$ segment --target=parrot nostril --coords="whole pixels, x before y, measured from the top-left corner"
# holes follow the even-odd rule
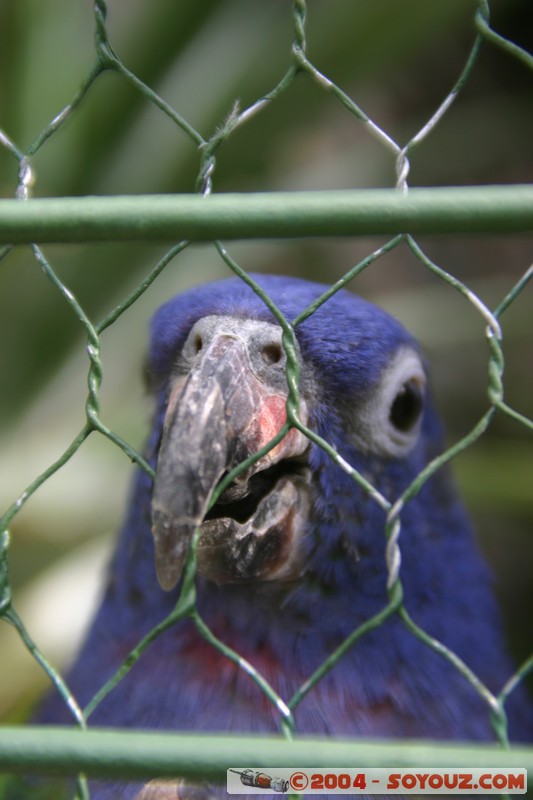
[[[283,353],[281,345],[275,343],[273,344],[265,345],[262,350],[261,355],[265,363],[269,365],[276,364],[280,362],[282,358]]]
[[[194,353],[197,354],[202,350],[203,346],[203,340],[200,334],[198,333],[194,336],[193,345]]]

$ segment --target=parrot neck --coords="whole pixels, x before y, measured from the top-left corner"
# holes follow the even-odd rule
[[[263,641],[295,637],[313,639],[313,650],[327,654],[358,626],[386,607],[388,602],[384,528],[385,514],[371,499],[360,494],[354,498],[352,482],[348,487],[337,481],[321,492],[326,501],[316,510],[312,525],[303,538],[306,571],[298,581],[257,581],[217,584],[197,576],[197,606],[201,616],[220,638],[244,636],[256,647]],[[442,520],[434,520],[435,497],[432,488],[426,487],[416,500],[405,508],[400,542],[402,553],[401,575],[408,607],[416,610],[420,624],[436,606],[451,612],[455,606],[469,602],[469,592],[485,592],[488,583],[485,566],[480,561],[475,582],[465,580],[461,598],[455,590],[457,575],[443,567],[447,562],[464,566],[455,567],[468,573],[475,548],[465,515],[459,503],[449,504],[446,516],[447,524],[443,529]],[[165,593],[156,584],[153,548],[149,519],[151,482],[143,473],[136,481],[134,500],[113,561],[108,601],[121,607],[120,622],[134,631],[140,627],[147,632],[173,610],[179,597],[180,588]],[[475,596],[471,602],[474,608],[481,604]]]

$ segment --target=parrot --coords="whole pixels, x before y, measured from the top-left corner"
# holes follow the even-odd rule
[[[386,510],[353,474],[353,469],[392,505],[430,462],[443,451],[444,432],[432,395],[426,358],[415,338],[387,312],[343,287],[309,315],[301,314],[329,288],[300,278],[258,274],[250,276],[283,315],[294,335],[297,394],[289,394],[290,373],[283,325],[257,292],[238,276],[195,287],[167,301],[153,316],[146,370],[148,387],[154,399],[153,421],[144,454],[156,477],[137,467],[125,520],[112,557],[101,604],[67,682],[82,706],[115,672],[138,642],[174,608],[196,531],[196,609],[214,635],[262,675],[285,703],[354,630],[377,614],[389,603]],[[487,742],[496,740],[487,703],[454,664],[411,632],[396,612],[360,637],[294,708],[295,735],[384,739],[406,738]],[[451,650],[495,694],[513,673],[492,578],[451,475],[445,468],[436,470],[401,510],[399,574],[405,609],[420,628]],[[191,617],[185,617],[155,639],[140,659],[90,715],[90,725],[152,730],[279,735],[280,711],[241,667],[204,639]],[[225,797],[225,787],[154,778],[153,782],[90,780],[92,800],[156,800]],[[533,708],[521,686],[506,702],[510,740],[528,742],[533,736]],[[38,715],[40,723],[69,723],[68,712],[60,698],[48,698]],[[216,490],[234,469],[259,452],[221,491]],[[289,423],[288,396],[293,398],[299,426]]]

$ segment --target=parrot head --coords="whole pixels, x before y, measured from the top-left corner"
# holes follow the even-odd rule
[[[239,279],[230,279],[180,295],[161,308],[154,319],[148,373],[157,397],[157,465],[152,497],[152,517],[157,577],[162,588],[171,590],[179,580],[195,529],[201,529],[196,553],[200,575],[219,584],[252,581],[294,581],[307,571],[309,556],[309,518],[320,516],[320,509],[313,508],[313,498],[320,497],[330,517],[335,516],[335,485],[347,479],[337,476],[332,482],[330,458],[304,432],[309,429],[329,443],[346,461],[393,494],[399,494],[433,452],[439,429],[431,413],[425,414],[426,373],[418,345],[394,318],[350,293],[341,290],[294,328],[298,391],[297,426],[286,425],[290,379],[281,325],[253,290]],[[254,276],[289,322],[324,293],[326,287],[305,281],[271,276]],[[248,462],[222,491],[216,489],[224,478],[243,462]],[[355,553],[358,542],[348,544]]]
[[[146,371],[156,404],[146,454],[155,478],[138,469],[100,608],[69,681],[86,703],[146,635],[171,615],[192,541],[196,551],[195,615],[164,629],[143,655],[145,669],[131,670],[94,713],[95,724],[193,730],[273,732],[279,728],[280,711],[250,678],[255,669],[282,699],[302,695],[294,707],[298,731],[311,734],[426,737],[486,740],[494,737],[486,700],[439,649],[448,647],[492,693],[499,692],[512,673],[489,571],[479,552],[468,516],[446,472],[440,468],[421,484],[413,482],[442,449],[442,429],[434,407],[421,348],[401,324],[379,308],[343,289],[316,305],[328,287],[293,278],[262,275],[253,278],[289,324],[283,324],[248,284],[236,278],[201,286],[171,299],[155,313]],[[524,692],[515,691],[507,707],[512,737],[526,742],[531,736],[531,707]],[[401,504],[399,538],[386,537],[387,512],[410,487],[409,499]],[[236,656],[238,663],[207,641],[200,621]],[[438,644],[432,648],[409,628],[406,616]],[[334,653],[338,659],[311,688],[309,681]],[[57,700],[42,715],[49,721],[62,719]],[[364,627],[388,610],[377,627]],[[391,585],[392,564],[400,580]],[[398,597],[404,613],[395,613]]]

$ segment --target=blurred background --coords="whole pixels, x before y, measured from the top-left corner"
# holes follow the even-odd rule
[[[125,65],[169,102],[207,139],[223,122],[238,97],[243,109],[272,89],[290,64],[292,21],[290,0],[173,0],[109,0],[109,39]],[[456,82],[473,43],[476,2],[465,0],[308,0],[308,55],[318,68],[348,92],[375,122],[402,146],[424,125]],[[90,615],[126,499],[132,467],[122,452],[94,434],[66,467],[47,482],[22,509],[11,525],[10,571],[16,607],[41,648],[61,669],[70,661]],[[4,512],[34,478],[62,453],[83,425],[88,363],[84,331],[65,301],[44,276],[28,247],[13,249],[0,265],[0,513]],[[119,75],[102,74],[66,124],[42,145],[32,162],[36,175],[35,196],[176,192],[193,192],[200,158],[195,143]],[[302,74],[285,94],[232,135],[217,153],[214,192],[381,187],[394,186],[394,158],[330,95]],[[533,82],[526,67],[493,46],[484,45],[472,76],[449,111],[412,157],[410,186],[533,183]],[[465,300],[431,274],[402,245],[364,271],[350,287],[395,314],[421,341],[431,361],[434,391],[447,424],[449,444],[467,432],[486,410],[487,358],[483,320]],[[532,651],[533,462],[532,437],[524,427],[499,416],[483,439],[454,462],[456,476],[495,575],[511,644],[518,661]],[[95,59],[93,7],[89,0],[2,0],[0,7],[0,126],[23,152],[75,94]],[[102,420],[141,450],[151,414],[141,377],[149,318],[162,301],[189,286],[228,275],[228,270],[210,245],[193,246],[173,261],[140,301],[103,334]],[[132,290],[168,248],[167,243],[45,246],[44,253],[93,321],[99,321]],[[465,282],[494,309],[532,262],[533,236],[419,237],[423,249],[441,266]],[[386,239],[346,239],[230,243],[229,250],[245,270],[294,274],[330,284]],[[529,286],[504,315],[507,401],[523,414],[533,416],[531,294]],[[22,720],[46,681],[8,625],[0,623],[0,720]],[[491,0],[493,28],[531,51],[533,43],[532,0]],[[0,146],[0,197],[15,196],[18,165],[13,155]]]

